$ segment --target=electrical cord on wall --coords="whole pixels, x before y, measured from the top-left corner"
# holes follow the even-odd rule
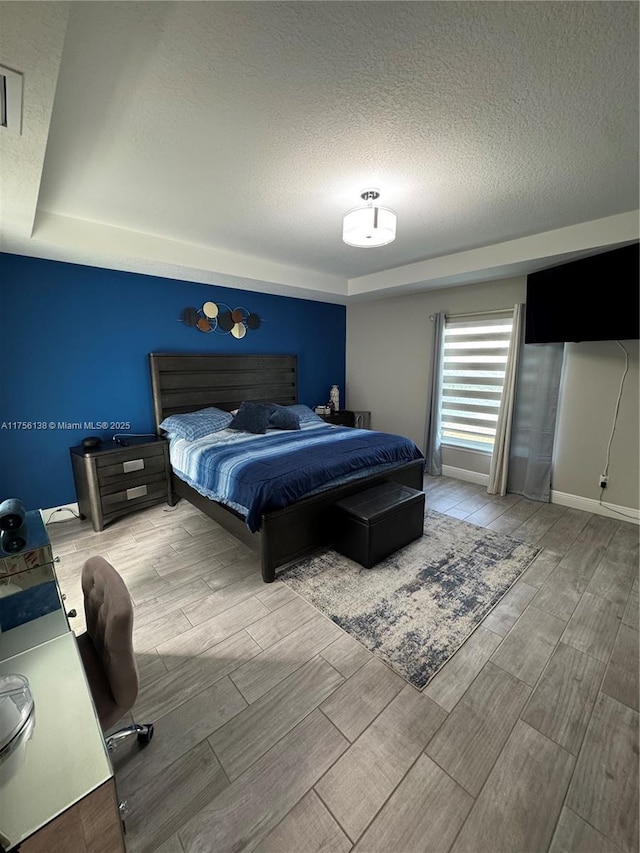
[[[80,518],[80,515],[74,512],[71,508],[67,507],[61,507],[54,510],[50,513],[49,517],[45,523],[45,527],[50,523],[53,516],[58,513],[63,512],[70,512],[74,518]],[[69,521],[72,519],[63,519],[63,521]]]
[[[616,342],[623,351],[625,355],[625,367],[621,378],[618,395],[615,407],[612,427],[607,447],[606,458],[606,462],[603,474],[604,478],[608,478],[611,450],[612,443],[616,427],[623,390],[624,384],[629,368],[629,356],[628,351],[618,339]],[[605,488],[603,485],[600,491],[599,505],[618,515],[627,518],[635,519],[635,516],[617,510],[602,500]]]

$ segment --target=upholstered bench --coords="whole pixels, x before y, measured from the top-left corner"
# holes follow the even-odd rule
[[[425,500],[424,492],[405,486],[389,482],[371,488],[344,499],[335,505],[335,535],[333,545],[337,551],[365,567],[370,568],[397,550],[423,535]]]

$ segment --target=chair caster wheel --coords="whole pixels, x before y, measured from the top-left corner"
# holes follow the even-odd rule
[[[138,733],[137,738],[139,745],[145,746],[149,744],[153,737],[154,732],[154,728],[153,724],[149,724],[146,731]]]

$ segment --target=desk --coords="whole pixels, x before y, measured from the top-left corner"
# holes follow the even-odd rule
[[[30,738],[0,766],[0,850],[24,853],[90,853],[94,851],[125,851],[112,769],[74,635],[70,629],[60,600],[61,607],[0,634],[0,676],[17,672],[28,679],[35,708],[35,723]]]

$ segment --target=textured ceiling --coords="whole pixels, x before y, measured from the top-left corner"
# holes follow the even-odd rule
[[[116,230],[97,236],[97,225],[125,230],[131,239],[140,234],[138,256],[153,260],[152,237],[172,240],[154,260],[210,269],[241,276],[260,278],[260,264],[286,265],[289,276],[265,273],[262,278],[289,283],[307,272],[315,290],[339,291],[341,281],[620,214],[638,208],[638,4],[622,2],[288,2],[108,3],[71,2],[38,200],[38,222],[71,239],[74,224],[93,224],[94,242],[104,252],[120,252]],[[341,218],[368,185],[381,189],[381,201],[398,213],[398,239],[390,246],[365,250],[348,247],[341,242]]]

